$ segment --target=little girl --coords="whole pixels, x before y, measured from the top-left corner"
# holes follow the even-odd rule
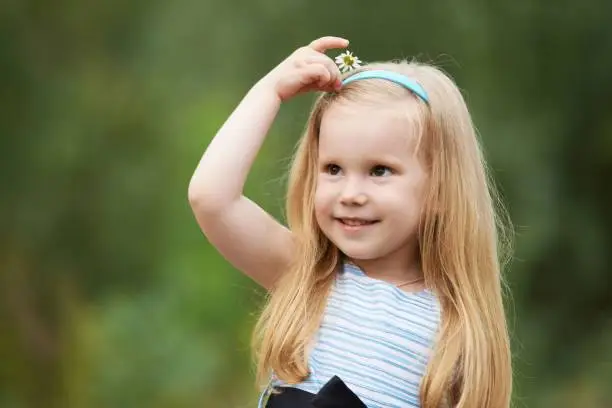
[[[343,74],[325,51],[349,46],[345,38],[323,37],[296,51],[254,85],[206,149],[189,185],[189,199],[199,225],[209,240],[232,264],[267,289],[270,295],[254,335],[259,379],[269,384],[261,397],[268,397],[265,407],[414,407],[507,408],[510,403],[512,376],[509,343],[502,298],[499,249],[505,249],[507,220],[487,176],[485,163],[465,102],[453,81],[433,66],[409,62],[373,63]],[[297,147],[290,174],[287,202],[288,227],[284,227],[242,194],[247,174],[282,103],[305,91],[322,91],[314,106],[304,134]]]

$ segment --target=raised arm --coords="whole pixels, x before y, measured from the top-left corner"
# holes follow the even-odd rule
[[[250,90],[210,143],[199,163],[189,184],[188,197],[198,224],[208,239],[230,263],[269,290],[283,271],[287,269],[293,255],[293,239],[290,231],[242,193],[248,173],[275,118],[282,102],[301,92],[312,90],[330,91],[339,86],[339,72],[333,61],[322,53],[327,49],[347,47],[348,41],[335,37],[323,37],[296,51],[261,80]]]

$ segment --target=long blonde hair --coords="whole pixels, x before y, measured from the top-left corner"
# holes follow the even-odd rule
[[[322,117],[330,105],[338,103],[374,103],[379,105],[403,99],[412,112],[417,105],[417,114],[413,121],[420,134],[419,149],[429,172],[429,186],[419,230],[420,257],[426,285],[437,295],[441,308],[441,321],[437,340],[421,385],[420,399],[422,408],[437,408],[441,406],[503,408],[510,406],[512,386],[511,354],[503,300],[501,269],[510,254],[511,224],[488,173],[479,142],[463,97],[453,81],[439,69],[425,64],[404,61],[370,64],[362,69],[384,69],[401,73],[417,81],[427,91],[430,101],[427,106],[400,87],[387,81],[355,81],[337,93],[322,94],[315,103],[304,134],[299,142],[290,173],[287,200],[287,222],[296,240],[296,254],[293,266],[283,274],[270,294],[254,332],[254,343],[258,380],[264,382],[271,372],[287,383],[297,383],[308,376],[308,347],[320,324],[341,254],[319,228],[314,215],[319,130]]]

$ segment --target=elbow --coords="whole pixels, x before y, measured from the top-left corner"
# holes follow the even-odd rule
[[[202,195],[202,190],[201,188],[197,188],[192,180],[189,185],[188,187],[187,194],[188,201],[191,206],[192,206],[196,205],[202,201],[203,193]]]
[[[214,214],[219,212],[228,206],[227,200],[224,200],[221,194],[211,189],[206,189],[199,186],[197,188],[190,184],[187,194],[189,204],[194,212],[200,214]]]
[[[208,207],[212,207],[213,200],[210,198],[211,194],[207,192],[201,188],[196,188],[190,184],[187,192],[187,196],[189,204],[194,211],[200,211],[204,210]]]

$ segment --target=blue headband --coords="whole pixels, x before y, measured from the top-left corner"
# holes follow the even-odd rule
[[[365,70],[351,76],[343,80],[343,86],[357,80],[368,79],[383,79],[391,81],[400,85],[411,91],[422,99],[424,102],[429,103],[429,99],[427,94],[423,88],[415,81],[403,75],[391,71],[381,70]]]

